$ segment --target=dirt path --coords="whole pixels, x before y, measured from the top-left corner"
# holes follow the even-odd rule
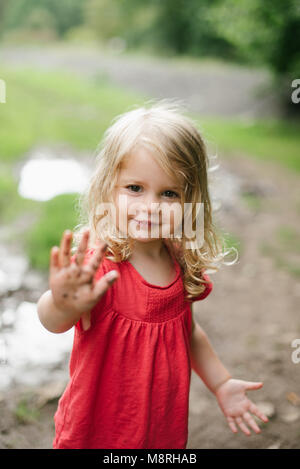
[[[266,70],[261,70],[210,61],[199,62],[166,58],[162,59],[131,54],[115,55],[104,50],[62,46],[41,48],[40,47],[1,47],[0,52],[0,60],[2,64],[20,65],[40,67],[45,70],[56,68],[60,70],[68,70],[84,76],[96,76],[146,96],[157,98],[178,98],[184,101],[189,109],[204,115],[229,116],[237,116],[245,118],[264,117],[274,117],[280,114],[278,103],[275,94],[269,91],[270,73]]]

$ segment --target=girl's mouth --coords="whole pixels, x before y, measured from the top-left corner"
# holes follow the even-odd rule
[[[158,226],[158,224],[156,223],[151,223],[151,221],[143,220],[138,220],[134,219],[134,221],[138,223],[139,226],[143,228],[147,228],[153,226]]]

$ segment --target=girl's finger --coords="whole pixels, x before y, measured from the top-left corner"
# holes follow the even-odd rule
[[[56,273],[59,269],[59,249],[57,246],[53,246],[50,253],[50,266],[49,264],[50,271],[50,275]]]
[[[88,244],[89,234],[89,230],[85,230],[83,233],[82,237],[79,244],[78,249],[76,253],[75,261],[78,266],[82,266],[85,256],[86,251]]]
[[[243,415],[244,420],[248,423],[251,428],[257,433],[260,433],[261,431],[260,429],[252,417],[248,412],[245,412]]]
[[[107,244],[105,243],[101,243],[101,245],[95,249],[95,251],[88,262],[87,263],[87,267],[94,273],[96,272],[102,259],[103,259],[104,254],[107,247]]]
[[[255,390],[260,389],[263,385],[263,383],[261,382],[251,382],[247,381],[244,383],[246,390]]]
[[[100,278],[95,284],[93,290],[93,295],[95,300],[99,300],[101,297],[116,280],[117,279],[119,275],[117,271],[114,270],[109,272]]]
[[[252,403],[250,409],[251,413],[255,415],[259,418],[265,423],[267,423],[269,420],[267,416],[261,411],[258,408],[254,403]]]
[[[227,418],[228,424],[233,433],[237,433],[238,431],[233,419],[234,418],[229,417]]]
[[[70,265],[70,251],[72,239],[72,234],[73,233],[68,230],[66,230],[63,234],[63,235],[60,246],[60,263],[61,267],[66,267]]]
[[[236,417],[236,422],[239,426],[242,431],[248,436],[252,435],[251,434],[250,430],[248,428],[243,421],[241,417]]]

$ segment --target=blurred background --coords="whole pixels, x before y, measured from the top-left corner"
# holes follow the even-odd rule
[[[223,233],[228,247],[234,246],[239,252],[238,262],[211,275],[215,290],[206,300],[194,304],[195,317],[207,333],[218,355],[235,378],[264,382],[264,387],[250,396],[270,418],[259,435],[232,434],[215,400],[197,375],[192,372],[188,448],[300,448],[300,367],[295,342],[300,336],[299,300],[300,250],[299,144],[300,88],[300,10],[298,1],[290,0],[215,0],[126,0],[0,0],[0,376],[0,448],[51,448],[54,435],[53,415],[68,378],[68,365],[74,330],[55,335],[44,329],[37,317],[36,304],[41,294],[48,289],[48,266],[51,246],[59,244],[64,229],[73,229],[79,222],[78,200],[93,169],[96,147],[114,117],[150,99],[175,98],[183,103],[189,115],[196,121],[207,145],[210,160],[209,177],[215,220]]]

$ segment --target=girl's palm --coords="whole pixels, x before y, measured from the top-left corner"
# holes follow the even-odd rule
[[[268,419],[246,395],[246,390],[255,390],[262,387],[264,383],[258,382],[249,382],[241,380],[229,379],[219,387],[215,394],[220,407],[224,414],[228,422],[230,428],[235,434],[237,431],[236,423],[248,437],[251,433],[246,424],[248,424],[256,433],[260,433],[260,429],[251,415],[250,412],[260,418],[264,423],[268,422]]]
[[[58,308],[66,312],[74,313],[74,311],[83,313],[91,310],[110,286],[113,283],[110,272],[103,276],[95,283],[94,276],[100,264],[107,246],[105,243],[101,243],[95,250],[88,262],[84,263],[85,256],[88,244],[89,232],[87,229],[84,233],[75,256],[75,262],[71,262],[71,252],[72,232],[66,230],[61,238],[60,248],[54,246],[51,251],[49,285],[52,292],[54,302]],[[117,274],[113,279],[117,279]]]

